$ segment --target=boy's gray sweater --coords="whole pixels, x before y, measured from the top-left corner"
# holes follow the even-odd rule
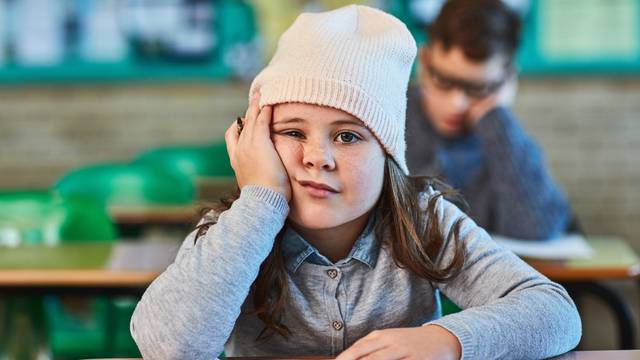
[[[173,264],[151,284],[137,306],[131,321],[131,332],[143,356],[149,359],[213,359],[224,349],[228,356],[281,355],[336,355],[373,330],[386,328],[419,326],[432,323],[450,330],[460,340],[464,359],[537,359],[553,356],[570,350],[577,345],[581,335],[581,322],[573,302],[562,287],[541,275],[513,254],[494,243],[485,231],[468,218],[464,218],[460,236],[466,252],[464,269],[461,274],[445,284],[432,283],[396,266],[386,247],[381,245],[371,228],[372,219],[348,256],[334,265],[290,229],[286,231],[283,241],[283,253],[287,270],[289,291],[283,322],[292,332],[288,340],[276,335],[264,342],[254,341],[263,327],[261,321],[245,311],[251,308],[250,288],[258,273],[260,265],[271,250],[275,237],[284,225],[289,209],[284,196],[260,186],[245,186],[240,197],[194,245],[194,232],[186,238]],[[438,199],[438,222],[447,233],[455,221],[465,215],[449,202]],[[439,290],[465,310],[440,318]],[[453,252],[452,244],[447,244],[444,260],[450,259]]]

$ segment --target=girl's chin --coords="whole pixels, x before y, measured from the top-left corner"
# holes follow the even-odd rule
[[[293,207],[289,215],[289,220],[295,225],[302,228],[318,230],[319,229],[327,229],[336,227],[342,225],[350,220],[347,213],[345,214],[334,208],[317,209],[306,208],[305,211],[300,211],[295,207]]]
[[[344,221],[340,221],[329,216],[297,216],[294,214],[289,216],[289,220],[296,226],[301,228],[317,230],[324,229],[333,228],[338,226],[344,224]]]

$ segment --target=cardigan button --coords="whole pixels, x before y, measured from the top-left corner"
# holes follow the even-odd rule
[[[340,331],[343,327],[343,323],[339,321],[333,321],[332,324],[333,328],[338,331]]]

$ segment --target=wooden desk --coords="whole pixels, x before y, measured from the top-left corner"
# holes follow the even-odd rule
[[[109,211],[117,224],[122,225],[132,225],[136,226],[155,225],[182,225],[189,226],[194,224],[198,221],[200,217],[198,212],[204,203],[195,203],[197,204],[169,206],[142,206],[138,207],[132,206],[110,206]],[[216,200],[227,197],[237,191],[237,183],[234,177],[207,177],[196,179],[196,187],[198,191],[198,198],[203,199]]]
[[[50,247],[42,245],[13,248],[3,248],[0,252],[0,293],[18,292],[23,293],[96,293],[105,294],[123,293],[141,295],[146,288],[174,259],[180,244],[171,242],[117,242],[115,243],[87,243],[65,244]]]
[[[114,244],[104,243],[82,243],[51,247],[3,248],[0,252],[0,293],[41,293],[120,294],[141,295],[149,284],[174,260],[180,243],[133,243],[119,242]],[[631,311],[622,297],[613,290],[597,282],[601,280],[632,278],[638,275],[640,262],[629,246],[622,241],[599,238],[589,238],[589,242],[594,248],[596,254],[594,258],[587,260],[575,260],[564,262],[547,262],[528,260],[532,266],[555,281],[563,282],[572,295],[585,292],[597,296],[608,304],[616,316],[621,349],[635,349],[635,325]]]
[[[587,241],[594,251],[594,256],[589,259],[558,261],[548,261],[524,259],[534,268],[552,280],[562,283],[574,298],[585,294],[595,296],[608,305],[616,319],[618,329],[619,345],[621,349],[635,349],[635,341],[636,327],[633,314],[626,300],[616,290],[601,283],[607,280],[636,279],[640,274],[640,260],[633,249],[622,239],[610,237],[588,237]]]
[[[621,279],[628,279],[636,277],[640,274],[640,260],[633,249],[624,240],[614,237],[588,237],[587,241],[594,251],[594,255],[591,259],[586,259],[559,261],[553,261],[525,259],[530,265],[540,272],[554,281],[563,282],[574,282],[608,280]]]
[[[0,254],[0,287],[18,286],[31,287],[61,286],[94,287],[135,287],[144,288],[173,261],[179,244],[149,244],[119,242],[115,244],[69,244],[58,247],[3,248]],[[640,261],[629,245],[620,239],[612,238],[594,237],[586,239],[594,249],[595,256],[591,259],[583,260],[554,261],[526,260],[534,268],[555,281],[566,283],[593,283],[600,280],[627,279],[637,277],[640,273]],[[150,221],[180,223],[194,218],[196,211],[193,206],[166,208],[147,208],[142,212],[138,212],[131,208],[123,209],[114,209],[120,220],[125,223],[140,223]],[[35,270],[33,264],[38,264]]]
[[[619,350],[615,351],[578,351],[572,352],[553,358],[553,360],[600,360],[604,359],[611,360],[640,360],[640,350]],[[334,358],[319,356],[292,356],[290,357],[228,357],[225,359],[234,360],[328,360]],[[118,359],[121,360],[139,360],[137,359]],[[95,360],[108,360],[106,359],[92,359]]]
[[[147,207],[117,206],[111,206],[108,210],[115,223],[121,225],[136,225],[140,226],[151,225],[188,225],[196,223],[199,217],[198,215],[199,205],[177,205],[175,206],[159,206]]]
[[[616,351],[580,351],[570,352],[566,354],[553,358],[553,360],[600,360],[604,359],[611,360],[640,360],[640,350],[618,350]]]

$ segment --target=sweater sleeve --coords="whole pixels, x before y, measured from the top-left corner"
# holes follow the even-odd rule
[[[286,200],[282,195],[264,187],[246,186],[230,209],[220,214],[217,223],[209,228],[205,235],[194,244],[195,231],[191,233],[184,241],[174,263],[167,268],[148,288],[137,305],[130,324],[131,334],[145,359],[213,359],[220,354],[240,312],[241,307],[259,271],[260,266],[271,250],[276,236],[283,226],[289,210]]]
[[[440,198],[438,206],[441,228],[448,234],[456,220],[463,219],[458,239],[449,241],[442,256],[442,264],[448,264],[453,257],[456,241],[461,243],[464,253],[464,264],[461,272],[449,281],[438,285],[440,291],[464,310],[441,318],[427,324],[435,324],[446,328],[458,338],[462,346],[462,359],[537,359],[550,357],[569,351],[577,345],[581,336],[581,321],[575,305],[563,287],[545,277],[512,253],[496,244],[485,231],[464,215],[456,206]]]
[[[537,145],[522,128],[510,110],[503,108],[495,108],[479,121],[476,131],[480,139],[491,178],[489,182],[494,199],[494,203],[492,215],[495,228],[490,229],[497,234],[524,239],[548,239],[558,235],[565,231],[570,220],[570,209],[562,192],[554,182],[546,168],[542,153]]]

